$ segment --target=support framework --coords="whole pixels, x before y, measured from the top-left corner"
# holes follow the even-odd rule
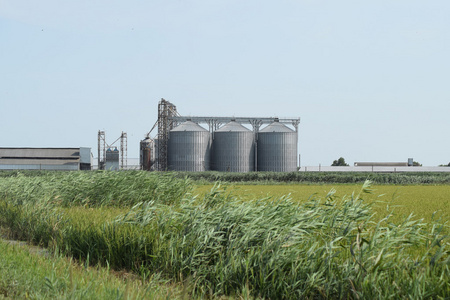
[[[126,133],[122,131],[122,133],[120,139],[120,157],[121,161],[120,166],[121,169],[126,169],[127,167],[127,133]]]
[[[204,117],[192,116],[174,116],[169,118],[175,125],[189,120],[196,123],[203,123],[208,124],[210,132],[212,133],[221,127],[221,125],[225,124],[232,121],[235,121],[241,124],[248,124],[252,125],[254,133],[257,133],[261,125],[266,124],[270,124],[274,122],[277,122],[294,126],[296,132],[298,132],[298,126],[300,122],[300,118],[288,118],[266,117],[218,117],[208,116]]]
[[[106,151],[106,146],[105,131],[100,131],[99,129],[98,134],[98,169],[100,170],[104,170],[105,165]]]
[[[167,151],[169,135],[170,130],[173,129],[175,124],[172,118],[178,115],[175,105],[162,98],[158,105],[158,143],[157,145],[158,151],[157,170],[163,171],[167,170],[168,164],[167,160],[168,156],[168,151]]]

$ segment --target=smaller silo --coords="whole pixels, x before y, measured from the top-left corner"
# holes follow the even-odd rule
[[[257,170],[260,171],[288,172],[297,171],[297,141],[298,137],[297,132],[284,125],[276,121],[259,131],[257,143]]]
[[[254,133],[249,129],[234,121],[233,120],[214,132],[212,168],[213,170],[229,172],[247,172],[254,171],[255,160],[254,159]]]
[[[105,170],[110,170],[115,171],[119,170],[119,151],[116,146],[114,149],[110,148],[107,149],[106,154]]]
[[[146,137],[145,139],[140,142],[140,162],[141,170],[143,170],[150,171],[152,166],[152,161],[154,154],[152,153],[154,148],[154,144],[152,139],[149,138],[151,137]]]
[[[210,169],[210,132],[192,121],[186,121],[170,131],[168,143],[168,169],[175,171],[188,171],[192,172],[201,171],[206,171]]]

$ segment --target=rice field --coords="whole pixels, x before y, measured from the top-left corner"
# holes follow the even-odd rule
[[[8,237],[27,241],[48,248],[51,252],[71,257],[87,266],[96,266],[110,270],[126,270],[144,282],[151,282],[151,278],[160,278],[172,284],[179,284],[184,291],[171,293],[172,297],[212,298],[333,299],[382,299],[386,298],[443,299],[450,297],[450,267],[448,230],[449,202],[447,185],[427,186],[362,185],[223,185],[219,184],[199,185],[186,178],[178,178],[169,174],[138,172],[57,172],[32,175],[7,176],[0,178],[0,226]],[[115,295],[120,299],[133,299],[122,292]],[[0,281],[0,291],[10,283]],[[62,280],[57,274],[52,280]],[[140,298],[150,298],[143,293]]]
[[[381,218],[386,215],[388,211],[393,210],[397,218],[405,217],[412,213],[419,218],[424,218],[425,221],[429,222],[433,216],[440,216],[449,220],[450,212],[450,185],[391,185],[373,184],[371,189],[373,194],[366,196],[366,201],[372,201],[374,204],[373,210],[377,213],[377,217]],[[361,188],[361,184],[344,184],[304,185],[300,184],[278,185],[251,185],[229,184],[229,189],[233,190],[235,194],[245,200],[266,197],[279,197],[287,195],[295,202],[303,202],[311,198],[318,198],[323,197],[331,191],[336,190],[334,195],[338,198],[351,197],[352,194],[357,194]],[[212,184],[196,185],[194,193],[202,194],[209,191],[213,186]]]

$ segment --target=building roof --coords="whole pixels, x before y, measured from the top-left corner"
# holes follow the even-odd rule
[[[73,159],[79,159],[80,155],[80,148],[0,148],[0,159],[5,158],[12,158],[23,159],[30,158],[35,159],[39,158],[43,159],[45,158],[56,159],[60,158]]]

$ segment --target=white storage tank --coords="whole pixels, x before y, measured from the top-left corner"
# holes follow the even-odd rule
[[[259,131],[257,145],[257,170],[261,171],[288,172],[297,171],[297,132],[282,124],[276,121]]]
[[[211,169],[219,171],[234,172],[245,172],[254,171],[255,161],[254,154],[254,135],[252,131],[238,123],[234,121],[232,121],[215,131],[212,152],[213,150]]]
[[[105,170],[118,171],[119,169],[119,151],[116,146],[114,149],[110,148],[107,149],[106,153]]]
[[[210,132],[192,121],[186,121],[170,131],[168,143],[168,169],[175,171],[207,171],[210,167]]]

